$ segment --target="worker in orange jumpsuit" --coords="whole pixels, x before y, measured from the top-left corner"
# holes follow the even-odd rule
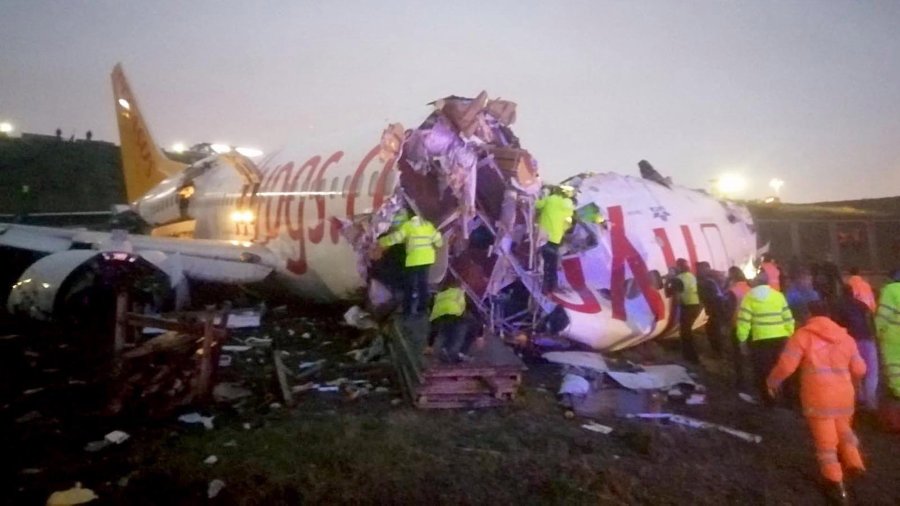
[[[769,253],[763,255],[760,267],[760,272],[765,273],[768,281],[769,286],[776,290],[781,291],[781,285],[780,280],[781,272],[774,259]]]
[[[847,279],[846,283],[850,288],[854,297],[858,300],[866,305],[874,315],[877,306],[874,292],[871,286],[860,274],[859,268],[854,266],[848,269],[850,275]]]
[[[827,491],[831,499],[840,504],[845,504],[849,498],[844,482],[844,468],[853,473],[862,473],[865,469],[858,447],[858,440],[851,427],[855,403],[854,383],[858,383],[866,371],[866,366],[858,351],[855,341],[846,331],[827,316],[828,305],[821,301],[816,301],[810,304],[811,317],[806,325],[797,330],[787,343],[776,365],[766,380],[770,395],[775,396],[782,382],[799,368],[801,373],[801,404],[814,440],[820,470],[827,483]]]

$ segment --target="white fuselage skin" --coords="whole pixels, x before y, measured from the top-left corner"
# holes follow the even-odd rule
[[[260,162],[260,183],[256,192],[240,172],[217,156],[206,170],[191,169],[164,181],[134,204],[139,214],[151,224],[160,225],[188,217],[196,220],[195,238],[261,243],[283,261],[277,270],[278,281],[298,295],[320,301],[349,298],[365,286],[357,255],[335,226],[335,218],[346,219],[375,210],[392,193],[398,177],[393,161],[383,162],[377,158],[378,145],[360,142],[361,149],[326,151],[317,156]],[[563,254],[560,269],[560,290],[552,298],[565,308],[571,322],[561,335],[600,350],[625,348],[669,332],[675,327],[671,303],[658,283],[651,283],[650,270],[664,277],[677,258],[709,262],[714,270],[725,271],[732,265],[743,266],[752,260],[757,246],[750,215],[743,207],[725,204],[703,193],[678,187],[668,188],[644,179],[610,173],[587,177],[580,186],[576,197],[579,206],[593,202],[603,211],[609,225],[600,231],[598,246],[574,255]],[[185,210],[179,209],[177,194],[189,178],[193,183],[193,193]]]

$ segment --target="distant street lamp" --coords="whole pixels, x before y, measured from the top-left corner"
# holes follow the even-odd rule
[[[0,133],[7,134],[13,133],[14,127],[11,123],[7,122],[0,122]]]
[[[747,181],[743,176],[733,173],[727,173],[720,176],[718,179],[714,180],[714,189],[717,194],[726,197],[732,197],[742,192],[747,187]]]
[[[784,181],[778,178],[772,178],[769,183],[770,188],[772,188],[775,193],[775,197],[779,197],[780,191],[784,184]]]

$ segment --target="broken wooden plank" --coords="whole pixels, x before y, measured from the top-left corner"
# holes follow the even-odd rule
[[[288,385],[286,369],[282,360],[280,351],[273,349],[272,354],[277,378],[285,404],[289,407],[293,406],[294,402],[293,396],[289,383]]]

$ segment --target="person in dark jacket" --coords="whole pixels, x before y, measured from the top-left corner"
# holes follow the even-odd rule
[[[866,304],[854,296],[854,292],[850,286],[844,286],[835,308],[835,321],[847,329],[847,331],[855,340],[861,356],[867,367],[867,371],[857,395],[858,400],[868,409],[873,411],[877,409],[877,390],[879,378],[879,368],[877,348],[875,338],[873,315]]]
[[[808,271],[800,271],[796,277],[791,279],[789,287],[785,293],[785,297],[790,308],[794,318],[798,325],[803,325],[810,316],[808,307],[811,302],[823,299],[814,287],[813,275]]]
[[[720,357],[722,353],[723,327],[728,322],[727,307],[727,300],[722,286],[708,262],[704,261],[697,263],[698,283],[698,293],[700,301],[708,317],[705,330],[713,353],[716,357]]]

